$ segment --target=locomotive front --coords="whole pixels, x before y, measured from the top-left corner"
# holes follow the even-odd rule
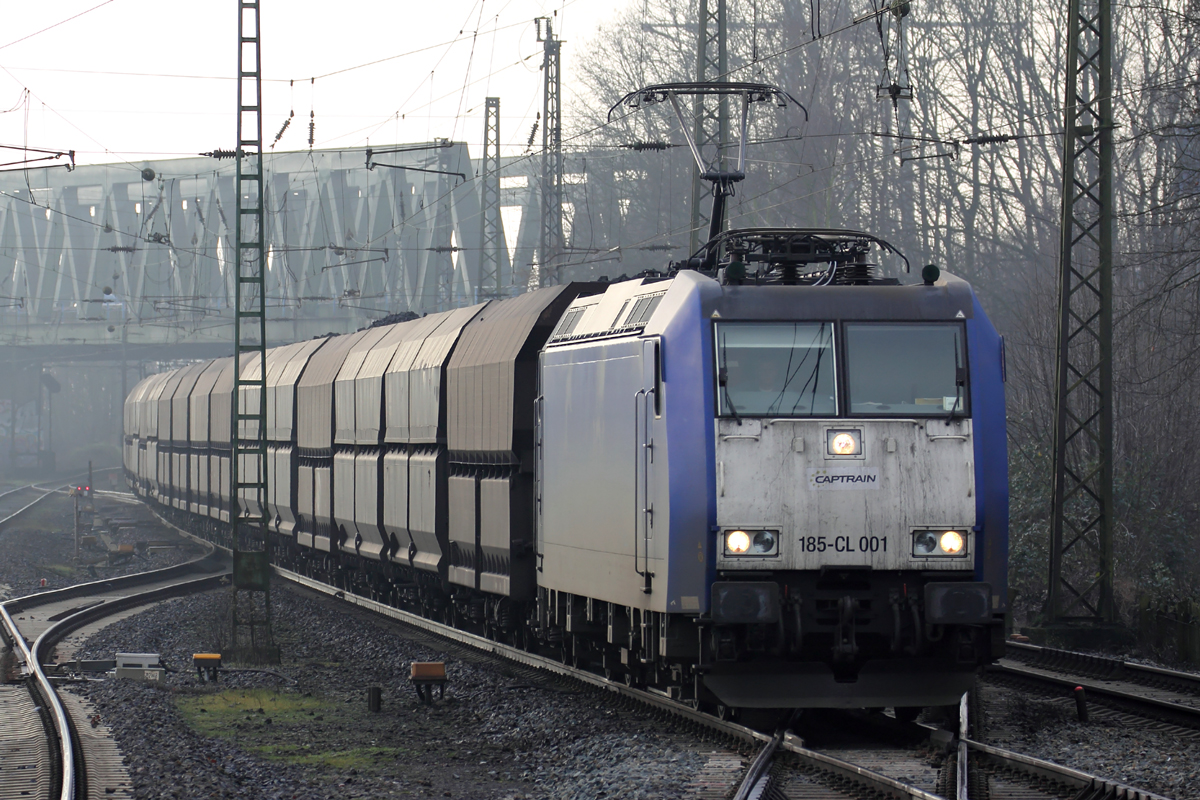
[[[1003,644],[1007,511],[1002,344],[965,281],[927,272],[925,283],[905,286],[875,277],[861,261],[867,242],[851,238],[830,250],[828,270],[805,274],[803,264],[836,239],[763,232],[729,232],[720,293],[710,294],[702,309],[711,324],[715,486],[715,573],[711,584],[709,632],[699,670],[707,687],[728,707],[890,706],[907,708],[954,703],[972,685],[977,667],[998,656]]]

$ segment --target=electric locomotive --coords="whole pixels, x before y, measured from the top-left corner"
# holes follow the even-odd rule
[[[1003,643],[1007,540],[1007,488],[1002,345],[967,282],[926,267],[925,280],[910,286],[878,275],[867,256],[888,244],[854,231],[755,229],[726,231],[711,243],[714,271],[681,270],[668,280],[622,284],[574,301],[541,353],[537,545],[540,599],[548,623],[561,626],[573,648],[590,648],[609,670],[721,708],[892,707],[907,709],[954,703],[972,684],[977,667],[999,656]]]

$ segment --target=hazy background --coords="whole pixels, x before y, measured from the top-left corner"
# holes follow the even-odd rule
[[[865,229],[897,244],[916,269],[931,261],[972,281],[1007,343],[1014,585],[1021,614],[1035,612],[1044,591],[1048,521],[1060,203],[1064,4],[1017,0],[931,0],[912,4],[902,22],[888,13],[853,25],[872,3],[786,0],[730,0],[730,79],[777,82],[808,109],[755,109],[748,176],[730,205],[730,224],[840,226]],[[563,38],[567,223],[572,251],[567,277],[633,274],[687,253],[691,162],[667,109],[650,107],[607,124],[607,108],[638,85],[694,77],[696,3],[684,0],[614,3],[489,1],[485,4],[265,3],[264,44],[268,138],[294,109],[296,117],[278,148],[304,150],[311,111],[319,148],[450,138],[467,140],[477,156],[484,96],[501,95],[506,155],[522,154],[541,101],[540,53],[531,19],[554,12]],[[1163,602],[1200,593],[1200,323],[1198,86],[1200,17],[1193,4],[1172,0],[1155,5],[1116,6],[1114,73],[1118,156],[1115,294],[1118,593],[1123,614],[1146,592]],[[77,149],[81,160],[118,161],[189,154],[232,145],[233,4],[183,9],[170,4],[113,0],[79,19],[0,50],[1,141]],[[64,388],[55,400],[54,447],[62,458],[75,448],[117,445],[120,380],[113,372],[76,363],[49,368]],[[87,2],[13,9],[5,22],[8,42],[90,7]],[[0,352],[0,383],[19,392],[37,379]],[[877,98],[891,84],[911,90],[912,99]],[[637,141],[673,144],[665,151],[631,151]],[[328,73],[404,53],[409,55],[335,75]]]

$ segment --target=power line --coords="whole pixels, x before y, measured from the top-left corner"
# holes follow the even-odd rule
[[[74,20],[113,2],[115,0],[102,0],[104,1],[93,7],[32,33],[4,45],[0,45],[0,51],[21,42],[22,42]]]

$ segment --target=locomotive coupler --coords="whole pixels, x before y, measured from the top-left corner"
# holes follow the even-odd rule
[[[840,598],[838,602],[839,614],[839,621],[837,625],[833,650],[833,657],[836,662],[843,663],[853,660],[859,651],[856,641],[856,613],[858,609],[858,602],[852,597],[848,595]]]
[[[891,647],[892,653],[903,653],[910,656],[918,655],[921,649],[922,629],[919,609],[910,599],[893,596],[890,601],[893,623],[893,637]],[[911,640],[906,644],[906,638],[904,628],[904,623],[906,615],[909,619],[909,623],[912,631]]]
[[[891,652],[894,654],[900,652],[903,642],[902,618],[901,613],[901,603],[899,597],[893,594],[890,600],[891,611],[893,624],[893,631],[891,647]]]
[[[802,620],[802,603],[800,598],[795,598],[790,604],[793,616],[794,629],[791,644],[791,652],[798,655],[802,649],[803,645],[804,632]]]

